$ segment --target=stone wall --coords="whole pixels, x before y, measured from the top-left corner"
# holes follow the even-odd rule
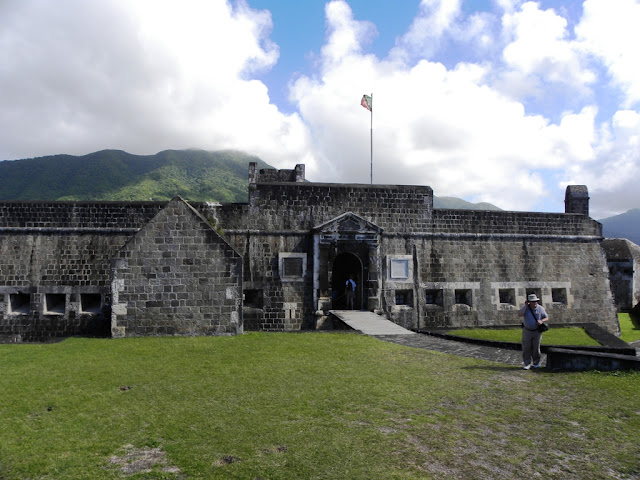
[[[522,238],[424,237],[412,239],[411,244],[415,246],[414,253],[405,240],[391,239],[384,241],[384,255],[410,255],[416,268],[415,278],[409,278],[404,282],[391,282],[384,261],[385,295],[385,309],[397,323],[410,328],[440,328],[509,325],[518,324],[517,310],[522,306],[528,293],[537,293],[554,324],[594,322],[611,332],[618,333],[618,325],[609,288],[608,274],[600,241],[586,239],[582,240],[537,238]],[[413,297],[413,305],[395,308],[395,290],[410,290]]]
[[[313,264],[320,261],[323,269],[331,267],[314,253],[314,232],[322,225],[350,212],[380,228],[380,310],[397,323],[410,328],[500,325],[519,324],[516,313],[528,293],[538,293],[556,324],[596,320],[611,332],[618,332],[601,245],[602,226],[582,213],[547,213],[432,209],[432,190],[428,187],[296,183],[292,182],[256,183],[250,186],[249,206],[200,207],[206,215],[215,217],[233,246],[245,256],[245,291],[251,299],[247,314],[248,329],[293,330],[312,324],[318,306],[310,293],[319,287],[317,296],[326,295],[321,290],[327,281],[320,272],[319,285],[313,285]],[[280,268],[278,256],[282,252],[298,252],[306,255],[308,268],[297,282],[281,284],[278,277]],[[411,277],[400,280],[389,276],[389,258],[410,257]],[[350,244],[354,250],[364,236],[354,234]],[[378,271],[378,265],[368,265],[365,273],[370,275]],[[348,250],[344,239],[335,249],[336,253]],[[377,300],[369,300],[368,305],[377,305]]]
[[[127,240],[128,236],[112,233],[81,233],[65,232],[36,234],[29,230],[21,233],[17,231],[0,234],[0,334],[19,334],[26,340],[39,340],[53,336],[88,335],[108,335],[110,322],[110,259]]]
[[[421,232],[428,231],[431,226],[433,206],[433,196],[431,187],[339,184],[295,183],[274,183],[272,184],[257,184],[250,194],[249,210],[246,220],[248,229],[267,231],[290,230],[307,231],[344,213],[351,211],[391,233],[411,231]]]
[[[433,232],[442,233],[471,235],[475,234],[492,235],[504,235],[508,234],[517,235],[550,236],[587,236],[602,237],[602,225],[585,215],[577,214],[489,211],[435,209],[433,215]]]
[[[203,216],[181,199],[172,200],[113,256],[112,303],[111,330],[113,337],[147,335],[202,335],[243,333],[242,306],[242,258],[214,229]]]
[[[13,201],[0,203],[0,233],[9,231],[16,228],[24,229],[31,228],[35,231],[52,230],[63,228],[88,231],[98,229],[102,230],[109,229],[113,231],[138,230],[165,206],[167,202],[38,202]]]
[[[431,187],[305,183],[303,165],[289,171],[249,170],[249,204],[187,203],[178,197],[170,202],[0,202],[0,334],[18,334],[34,339],[45,335],[110,334],[114,336],[228,334],[251,330],[293,331],[313,327],[344,287],[344,277],[352,271],[359,276],[358,300],[361,307],[382,313],[409,329],[517,324],[516,312],[529,292],[539,295],[554,324],[594,321],[611,332],[619,331],[602,246],[602,225],[588,217],[588,194],[585,186],[567,190],[568,214],[434,209]]]
[[[636,266],[640,265],[640,247],[627,239],[620,239],[608,238],[604,240],[603,245],[608,265],[610,282],[616,305],[619,311],[630,311],[636,306],[640,304],[640,282],[635,274],[637,270]]]
[[[312,299],[311,266],[312,259],[307,252],[311,251],[308,234],[267,235],[258,233],[250,235],[229,235],[229,241],[243,256],[243,287],[245,298],[243,313],[245,330],[294,331],[307,327],[311,312]],[[300,275],[290,276],[283,275],[283,257],[281,252],[286,252],[288,258],[294,257],[299,258],[302,269]]]

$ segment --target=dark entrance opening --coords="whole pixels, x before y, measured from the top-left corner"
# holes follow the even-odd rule
[[[333,260],[331,281],[332,295],[332,308],[338,310],[347,308],[346,287],[346,283],[351,274],[356,284],[356,293],[354,303],[354,309],[358,310],[362,310],[362,297],[363,287],[362,283],[363,273],[363,268],[362,263],[356,255],[351,253],[341,253]]]

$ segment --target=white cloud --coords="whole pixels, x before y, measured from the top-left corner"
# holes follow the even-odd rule
[[[594,161],[587,163],[578,163],[567,169],[566,177],[562,184],[583,183],[588,185],[592,203],[597,207],[592,214],[595,218],[603,218],[620,213],[634,206],[640,205],[640,191],[637,187],[637,180],[640,176],[640,113],[630,110],[622,110],[615,113],[611,121],[602,125],[600,130],[597,134],[597,145],[594,149]]]
[[[351,46],[342,58],[333,56],[316,78],[303,77],[293,84],[292,97],[317,142],[317,153],[323,164],[332,166],[317,172],[316,181],[340,180],[367,183],[369,179],[369,113],[357,105],[363,93],[374,92],[373,105],[374,179],[376,183],[408,183],[434,186],[436,195],[462,196],[478,201],[488,201],[510,209],[531,209],[552,193],[558,195],[557,203],[561,204],[563,192],[558,194],[553,176],[540,173],[593,160],[594,122],[597,109],[585,106],[579,113],[566,112],[557,125],[542,116],[527,114],[522,103],[512,100],[490,85],[491,65],[461,63],[451,70],[439,63],[421,60],[411,67],[395,58],[384,60],[360,53],[361,30],[347,7],[341,10],[345,18],[327,16],[330,33],[339,30],[336,25],[352,25]],[[326,44],[332,44],[336,39],[330,35]]]
[[[513,12],[513,11],[521,5],[522,1],[523,0],[493,0],[496,5],[498,6],[507,13]]]
[[[377,33],[374,24],[354,18],[347,1],[335,0],[326,4],[327,37],[313,73],[291,81],[290,98],[298,112],[286,115],[271,103],[266,85],[255,78],[276,64],[280,49],[269,40],[272,22],[269,12],[251,10],[245,3],[220,0],[133,0],[125,2],[118,0],[0,0],[0,158],[19,158],[56,153],[82,154],[109,147],[145,154],[168,148],[238,148],[259,156],[276,167],[287,168],[305,162],[309,180],[369,183],[370,114],[359,105],[362,94],[373,92],[374,182],[431,185],[436,195],[464,197],[472,201],[488,201],[507,209],[561,209],[566,183],[588,184],[594,215],[619,212],[640,204],[640,191],[631,183],[640,173],[638,134],[640,130],[638,55],[638,0],[587,0],[574,36],[572,26],[579,20],[521,0],[494,0],[495,12],[464,13],[459,0],[422,0],[416,18],[388,55],[372,55],[366,48]],[[594,74],[608,73],[609,86]],[[624,95],[624,105],[614,104],[616,95]]]
[[[323,59],[325,63],[336,62],[340,62],[350,55],[360,53],[362,44],[371,38],[376,32],[375,26],[369,22],[359,21],[354,21],[350,7],[341,0],[336,0],[328,3],[325,8],[325,12],[329,29],[328,41],[322,49]]]
[[[576,33],[584,48],[601,58],[608,69],[613,81],[624,93],[626,99],[625,106],[630,107],[640,102],[640,40],[640,3],[636,0],[618,0],[614,1],[600,0],[585,0],[584,5],[584,14],[580,23],[576,28]]]
[[[235,8],[223,0],[191,0],[179,3],[170,0],[90,1],[61,0],[54,2],[31,0],[12,0],[3,4],[0,43],[1,66],[0,73],[0,158],[18,158],[56,153],[84,154],[103,148],[116,148],[143,154],[154,153],[162,149],[195,147],[208,149],[237,148],[256,154],[275,165],[289,166],[302,158],[313,164],[308,132],[297,114],[285,115],[270,103],[266,85],[251,78],[255,72],[270,68],[278,60],[278,47],[267,39],[272,27],[270,13],[251,10],[241,1]]]
[[[588,93],[587,86],[594,83],[596,79],[594,72],[587,68],[578,44],[568,39],[567,20],[551,9],[540,11],[538,3],[526,2],[519,10],[504,14],[502,21],[505,36],[513,40],[503,49],[503,60],[510,70],[507,74],[509,91],[521,98],[528,95],[541,96],[546,94],[546,83],[565,84],[583,94]]]
[[[418,14],[412,23],[409,29],[398,41],[398,45],[391,53],[391,57],[406,60],[417,54],[424,58],[429,58],[435,51],[440,40],[453,25],[460,12],[460,0],[421,0]]]

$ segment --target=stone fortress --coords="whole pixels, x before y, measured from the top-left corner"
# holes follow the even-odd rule
[[[424,186],[306,183],[303,164],[292,170],[258,170],[255,163],[249,165],[249,203],[219,204],[186,201],[178,197],[168,202],[0,202],[0,335],[27,341],[74,335],[112,336],[241,334],[244,330],[293,331],[328,327],[330,311],[346,308],[345,283],[351,274],[357,283],[355,308],[375,312],[410,329],[512,325],[520,324],[516,312],[530,292],[539,295],[554,325],[593,322],[612,333],[619,333],[600,224],[589,217],[589,198],[586,186],[568,186],[565,194],[565,213],[546,213],[434,209],[432,188]]]

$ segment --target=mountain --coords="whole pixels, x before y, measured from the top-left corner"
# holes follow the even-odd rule
[[[117,150],[105,150],[82,156],[58,155],[20,160],[0,162],[0,200],[66,200],[70,201],[97,200],[125,201],[130,200],[169,200],[176,195],[195,201],[247,202],[248,162],[256,161],[259,168],[271,168],[266,163],[254,156],[232,150],[214,151],[194,150],[168,150],[149,156],[140,156]]]
[[[608,238],[625,238],[640,246],[640,208],[634,208],[622,214],[599,220],[599,221],[603,226],[603,235]]]
[[[475,203],[471,203],[455,197],[438,197],[434,196],[434,208],[451,209],[483,210],[501,210],[500,208],[490,203],[485,202]]]
[[[168,150],[147,156],[134,155],[120,150],[105,150],[82,156],[58,155],[11,161],[0,161],[0,200],[40,200],[77,201],[100,200],[122,201],[137,200],[169,200],[177,195],[192,201],[247,202],[248,162],[256,161],[259,168],[272,168],[257,157],[237,151],[213,151],[194,150]],[[489,210],[501,210],[490,203],[471,203],[455,197],[434,197],[434,208]]]

